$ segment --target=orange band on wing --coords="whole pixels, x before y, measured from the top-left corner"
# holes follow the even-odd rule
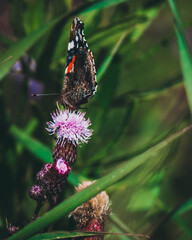
[[[67,73],[69,73],[72,67],[75,60],[75,56],[73,56],[72,60],[69,64],[67,69]]]
[[[91,51],[89,51],[89,55],[90,54],[92,60],[93,60],[93,56]]]

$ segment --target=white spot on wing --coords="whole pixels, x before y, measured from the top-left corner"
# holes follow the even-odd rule
[[[68,47],[68,51],[70,51],[73,47],[74,49],[74,42],[73,39],[70,43],[69,41]]]
[[[94,96],[97,90],[98,84],[95,88],[94,92],[93,90],[93,94]]]

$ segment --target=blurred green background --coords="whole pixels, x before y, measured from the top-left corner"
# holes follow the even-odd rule
[[[60,198],[60,202],[74,193],[74,186],[84,179],[97,179],[116,169],[122,163],[142,153],[169,136],[189,125],[191,121],[190,112],[186,95],[180,61],[172,14],[167,1],[153,0],[106,0],[102,1],[60,0],[0,0],[0,80],[0,138],[0,224],[3,229],[7,221],[24,225],[29,222],[35,208],[35,202],[28,197],[27,190],[35,181],[35,175],[42,166],[44,162],[51,161],[51,154],[54,144],[54,139],[45,130],[46,122],[51,120],[50,113],[56,110],[57,96],[31,97],[31,93],[60,93],[62,88],[70,28],[74,16],[78,16],[85,24],[85,34],[89,47],[93,53],[98,74],[98,90],[94,98],[90,99],[86,106],[88,110],[86,116],[90,118],[94,132],[92,138],[89,143],[78,148],[78,158],[73,168],[73,173],[70,177],[65,191]],[[149,160],[126,177],[107,189],[112,202],[112,213],[105,230],[114,232],[141,233],[151,235],[151,239],[166,240],[185,240],[192,239],[192,170],[191,149],[192,130],[150,156]],[[176,4],[182,20],[189,46],[192,50],[192,2],[188,0],[177,0]],[[73,230],[67,216],[54,225],[51,230]],[[121,236],[106,236],[105,239],[140,239]],[[46,204],[40,214],[49,210]]]

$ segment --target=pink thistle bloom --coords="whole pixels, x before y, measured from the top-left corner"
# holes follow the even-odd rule
[[[47,122],[48,127],[46,129],[51,135],[56,133],[57,135],[57,141],[60,145],[64,145],[65,142],[72,142],[75,146],[80,144],[83,143],[87,143],[90,138],[92,134],[93,130],[88,128],[91,124],[90,120],[88,118],[86,121],[85,117],[85,113],[67,110],[61,110],[59,111],[53,112],[53,114],[51,114],[53,121],[51,121]]]
[[[65,174],[69,172],[70,170],[70,169],[62,158],[61,158],[57,160],[55,166],[55,167],[59,173],[64,175]]]

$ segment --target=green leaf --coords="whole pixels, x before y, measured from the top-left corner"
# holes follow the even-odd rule
[[[10,237],[9,240],[14,240],[18,239],[20,240],[25,239],[36,233],[40,230],[46,227],[50,224],[68,214],[72,211],[77,207],[100,192],[106,189],[110,186],[114,184],[123,178],[150,159],[155,153],[165,147],[176,139],[181,136],[192,128],[191,124],[179,132],[177,132],[153,147],[149,149],[145,152],[135,157],[121,165],[117,168],[107,175],[101,178],[94,183],[90,186],[80,192],[76,193],[71,197],[64,201],[35,221],[26,226],[17,233]]]
[[[59,17],[51,21],[36,31],[32,33],[24,38],[20,40],[16,43],[9,49],[0,55],[0,62],[1,62],[11,56],[13,57],[7,61],[2,65],[0,65],[0,81],[9,71],[9,70],[14,64],[17,60],[17,59],[21,57],[23,53],[27,51],[35,42],[47,32],[54,26],[62,19],[63,19],[63,15],[62,17]]]
[[[9,56],[5,59],[0,61],[3,61],[1,62],[0,62],[0,66],[4,64],[12,58],[12,56]],[[1,59],[2,59],[2,58],[1,57]]]
[[[115,78],[115,83],[112,83],[112,81],[110,78],[111,84],[109,88],[108,86],[107,89],[108,94],[103,94],[102,92],[98,92],[96,96],[100,105],[100,110],[95,117],[94,121],[98,123],[97,124],[94,130],[95,134],[99,133],[99,130],[103,131],[102,128],[103,121],[109,116],[109,110],[110,106],[114,106],[112,97],[114,96],[117,86],[116,86],[118,79],[118,75],[116,80]],[[143,23],[139,24],[138,23],[136,28],[132,31],[130,38],[131,45],[135,43],[142,35],[152,22],[154,19],[158,14],[160,9],[158,8],[154,8],[152,9],[148,9],[147,11],[139,13],[146,17],[148,20]],[[103,76],[107,71],[112,62],[115,55],[122,45],[127,35],[130,34],[130,30],[128,28],[121,36],[117,42],[112,49],[108,57],[104,60],[102,64],[98,70],[97,75],[98,81],[100,81]],[[102,156],[102,158],[107,156],[108,154],[108,149],[111,147],[111,143],[109,142],[105,149],[103,148],[93,155],[94,156],[90,159],[95,158],[93,159],[99,158],[96,156]],[[131,116],[131,113],[127,119],[127,121],[128,121]],[[113,145],[114,143],[114,139],[112,139]],[[106,79],[106,81],[107,87],[108,83]],[[116,66],[120,66],[118,65],[116,64]],[[89,161],[92,162],[92,160]]]
[[[34,130],[35,130],[38,124],[38,123],[37,119],[31,119],[31,120],[27,125],[25,128],[24,132],[26,132],[26,134],[31,135]],[[23,145],[22,143],[18,143],[16,147],[17,148],[17,152],[20,153],[21,153],[23,149]]]
[[[178,216],[183,214],[187,212],[192,210],[192,199],[190,199],[186,202],[176,211],[175,216],[177,216],[178,214]]]
[[[124,232],[133,233],[134,231],[128,227],[125,223],[120,220],[116,214],[111,213],[109,217],[109,221],[113,224],[116,230],[116,231],[120,232]],[[135,236],[134,238],[137,240],[140,240],[140,238]],[[131,240],[133,238],[130,238],[126,237],[127,240]]]
[[[157,187],[150,189],[141,189],[133,195],[133,196],[130,200],[129,204],[128,205],[128,209],[130,209],[130,211],[146,211],[153,207],[156,199],[157,199],[158,196],[160,191],[160,187],[158,185]]]
[[[189,227],[189,224],[184,220],[177,216],[175,216],[174,219],[179,225],[183,230],[184,228],[185,233],[190,237],[191,240],[192,234],[192,230],[190,225]]]
[[[173,219],[179,224],[181,228],[183,228],[188,235],[188,236],[192,237],[192,231],[191,227],[188,223],[187,221],[182,218],[182,215],[188,212],[189,212],[189,215],[192,209],[192,199],[189,199],[189,200],[182,204],[176,211],[173,216]]]
[[[104,8],[113,6],[119,4],[123,2],[127,2],[129,0],[102,0],[104,1],[99,1],[97,2],[92,6],[90,8],[86,9],[83,11],[81,12],[83,13],[93,10],[98,10]]]
[[[140,234],[126,234],[120,233],[102,232],[54,232],[50,233],[45,233],[39,234],[28,239],[31,240],[44,240],[61,239],[67,239],[72,238],[87,237],[96,236],[109,235],[113,235],[136,236],[150,238],[146,235]]]
[[[9,49],[0,55],[0,63],[11,56],[13,57],[11,58],[2,65],[0,65],[0,80],[8,73],[10,69],[14,64],[26,51],[32,47],[34,43],[42,37],[54,27],[63,21],[63,23],[69,18],[76,15],[77,14],[94,10],[118,4],[125,1],[126,0],[114,0],[110,1],[105,0],[107,1],[99,1],[95,3],[93,2],[87,3],[83,5],[83,6],[76,10],[58,17],[52,20],[48,23],[43,26],[17,42]]]
[[[145,23],[138,24],[136,28],[133,31],[131,35],[131,43],[135,43],[142,35],[149,26],[154,19],[157,15],[159,13],[159,9],[153,8],[155,9],[150,9],[144,13],[146,18],[148,18],[148,21],[143,22]],[[97,77],[99,81],[100,79],[106,71],[111,63],[112,60],[114,56],[117,52],[119,48],[123,42],[125,38],[130,32],[131,31],[127,30],[122,35],[119,40],[111,51],[110,55],[106,58],[99,69],[97,73]],[[104,1],[102,2],[106,2],[108,1]],[[115,0],[113,1],[116,2]],[[111,2],[113,2],[112,0]]]
[[[106,71],[111,63],[112,60],[114,56],[123,42],[128,33],[128,31],[127,31],[123,33],[121,37],[112,50],[110,54],[104,61],[98,71],[97,74],[98,82],[100,79]]]
[[[29,150],[37,157],[46,162],[52,162],[52,154],[48,147],[47,147],[38,141],[32,138],[27,134],[15,126],[12,126],[10,129],[11,134],[23,145]]]
[[[65,239],[80,237],[97,236],[99,235],[94,233],[90,233],[76,232],[52,232],[50,233],[45,233],[39,234],[28,239],[31,240],[44,240],[61,239]]]
[[[185,87],[187,95],[189,105],[191,114],[192,116],[192,60],[190,52],[188,46],[181,20],[175,4],[174,0],[168,0],[174,19],[175,25],[176,33],[178,44],[180,56],[181,65],[184,78]]]

